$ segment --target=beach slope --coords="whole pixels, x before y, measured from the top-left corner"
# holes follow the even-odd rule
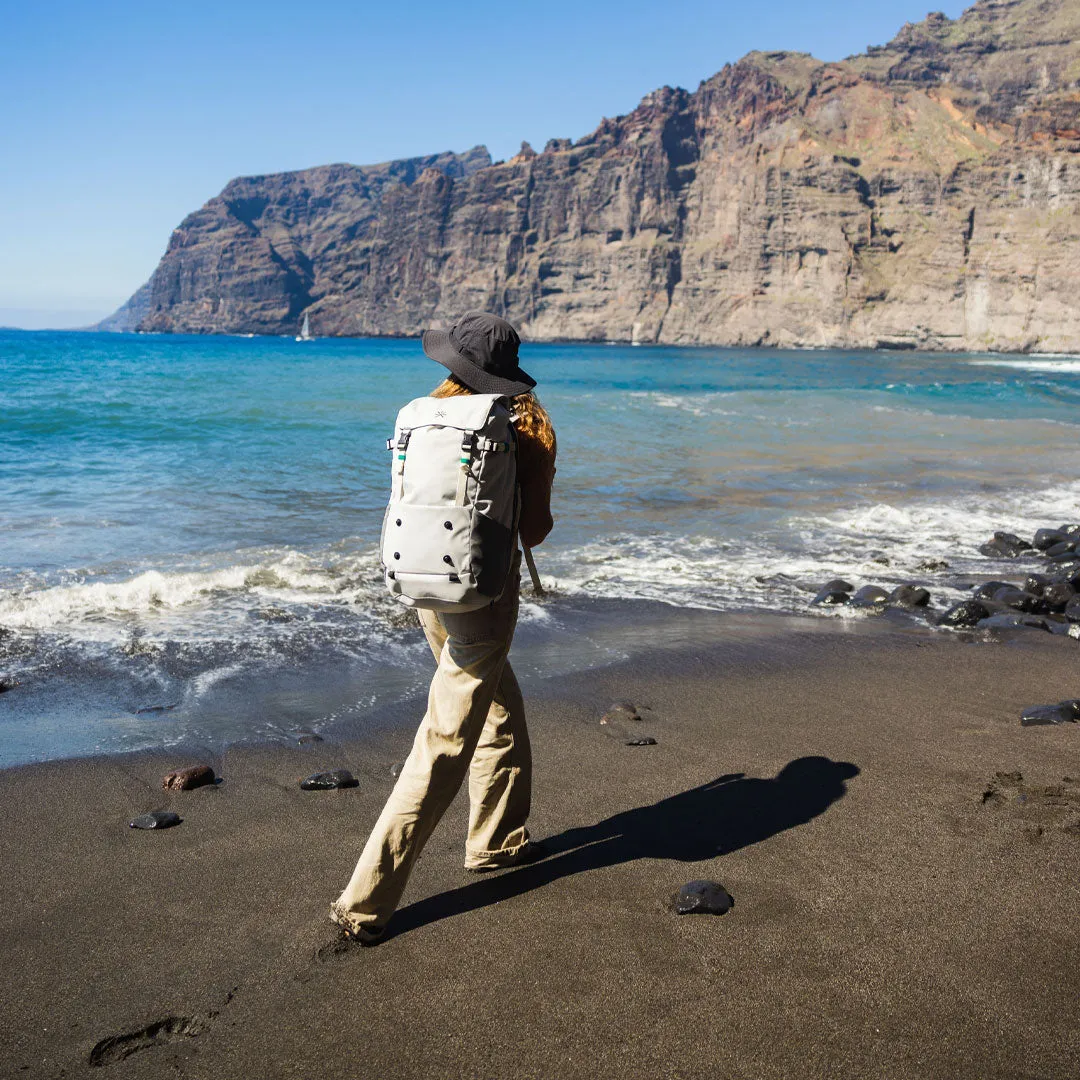
[[[399,727],[359,741],[108,758],[38,765],[0,773],[0,841],[4,850],[0,1073],[14,1077],[707,1077],[1075,1077],[1080,1071],[1080,726],[1021,728],[1022,707],[1080,695],[1076,642],[1041,635],[995,644],[920,631],[854,632],[828,620],[789,621],[779,633],[765,620],[740,624],[715,644],[527,688],[537,769],[533,827],[552,852],[543,862],[477,879],[461,869],[466,805],[457,801],[422,857],[388,939],[376,949],[341,948],[325,916],[391,786],[390,766],[406,754],[411,732]],[[736,899],[728,915],[678,917],[665,905],[683,883],[700,877],[721,881]],[[164,772],[203,759],[223,777],[218,786],[176,793],[160,790]],[[353,791],[301,792],[296,781],[319,768],[350,767],[361,783]],[[179,812],[183,824],[157,834],[127,828],[131,816],[158,807]],[[599,724],[614,699],[636,704],[642,720]],[[631,748],[626,739],[648,734],[657,744]]]

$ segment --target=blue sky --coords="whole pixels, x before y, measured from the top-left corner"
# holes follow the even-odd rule
[[[496,159],[512,155],[524,138],[540,149],[549,137],[580,138],[606,117],[627,113],[649,91],[666,83],[690,88],[752,49],[796,49],[834,60],[888,40],[904,22],[923,19],[927,8],[899,0],[780,0],[640,3],[635,0],[547,0],[531,5],[488,2],[377,4],[315,0],[299,3],[191,0],[184,4],[111,0],[8,2],[0,12],[0,325],[51,326],[84,324],[113,310],[151,274],[174,226],[237,175],[274,172],[339,161],[362,164],[486,143]],[[955,18],[966,4],[946,3],[938,8]]]

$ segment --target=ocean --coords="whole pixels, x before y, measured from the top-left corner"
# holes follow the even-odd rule
[[[213,746],[366,723],[425,686],[432,661],[410,615],[386,597],[375,552],[390,467],[384,445],[399,405],[436,385],[442,373],[413,340],[213,338],[0,331],[0,676],[19,683],[0,697],[0,765],[193,741]],[[555,422],[559,440],[554,533],[535,553],[549,596],[540,602],[525,594],[513,662],[525,676],[605,665],[700,632],[717,613],[805,614],[817,585],[837,575],[859,584],[925,583],[939,605],[964,595],[964,586],[999,571],[975,550],[997,528],[1023,532],[1080,518],[1080,358],[540,344],[523,346],[522,358]],[[816,617],[856,620],[866,615],[830,612]]]

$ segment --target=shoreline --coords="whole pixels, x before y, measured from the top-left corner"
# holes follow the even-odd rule
[[[54,761],[77,761],[160,753],[220,756],[234,749],[296,745],[299,736],[350,742],[413,725],[422,713],[431,669],[430,657],[419,627],[399,628],[394,654],[379,668],[371,655],[361,663],[335,660],[305,661],[276,673],[256,668],[211,684],[211,690],[189,702],[163,705],[131,697],[131,687],[83,681],[78,673],[60,672],[43,681],[19,684],[2,696],[8,741],[30,738],[36,727],[57,729],[51,752],[0,763],[0,771]],[[768,648],[785,657],[813,652],[815,642],[832,637],[854,637],[886,645],[891,638],[952,638],[987,646],[1019,636],[1052,636],[1017,626],[988,631],[973,627],[945,628],[934,625],[952,601],[948,599],[931,608],[812,607],[809,589],[803,612],[688,608],[655,600],[570,597],[557,601],[556,616],[549,614],[550,601],[535,602],[525,591],[521,600],[536,611],[522,614],[510,659],[527,693],[544,697],[566,681],[642,665],[651,670],[680,665],[680,654],[704,656],[730,649],[733,642],[744,642],[747,649]],[[101,732],[140,743],[73,750],[72,715],[82,711]],[[94,694],[116,699],[106,714]],[[1016,567],[1003,576],[1023,577]],[[1075,649],[1078,642],[1062,636]]]
[[[422,713],[431,669],[429,653],[418,626],[403,628],[395,641],[400,651],[380,669],[380,684],[372,690],[370,660],[358,669],[332,662],[310,663],[274,674],[257,669],[222,683],[193,704],[155,708],[150,698],[121,707],[118,702],[131,691],[119,693],[112,726],[143,723],[143,732],[160,732],[150,744],[69,751],[62,749],[66,735],[57,735],[59,750],[20,761],[0,762],[0,771],[54,761],[75,761],[158,753],[219,755],[238,747],[294,746],[303,734],[338,741],[363,740],[367,735],[413,725]],[[860,636],[871,639],[935,632],[922,613],[895,608],[879,613],[833,608],[802,611],[720,611],[639,599],[565,598],[553,623],[547,613],[549,601],[538,604],[539,614],[519,621],[511,660],[527,692],[544,696],[563,680],[641,663],[647,667],[678,661],[680,651],[704,655],[737,639],[770,645],[786,640],[785,651],[798,650],[823,635]],[[0,698],[0,707],[6,706],[9,747],[22,726],[32,730],[46,714],[57,728],[70,729],[72,713],[93,708],[93,696],[82,697],[79,676],[61,673],[39,683],[20,684]],[[221,718],[236,710],[233,726],[221,728]],[[94,722],[108,730],[109,720],[96,717]],[[523,604],[537,604],[523,592]]]
[[[986,350],[931,348],[912,343],[893,343],[881,340],[866,345],[823,345],[816,343],[774,345],[765,343],[679,343],[634,340],[630,338],[596,338],[590,339],[540,337],[529,339],[528,344],[567,346],[612,346],[687,350],[726,350],[776,352],[902,353],[924,356],[954,357],[963,355],[997,357],[1023,357],[1072,360],[1080,358],[1080,342],[1074,352],[1053,351],[1048,352],[1020,347],[1008,350]],[[104,330],[96,326],[83,327],[45,328],[0,327],[0,332],[58,334],[91,334],[165,338],[223,338],[260,341],[293,340],[296,336],[295,331],[275,333],[252,331],[178,331]],[[419,342],[419,335],[384,334],[332,335],[313,337],[312,341],[384,341]]]
[[[729,625],[706,647],[673,637],[669,648],[596,670],[529,681],[525,689],[536,762],[533,833],[554,843],[546,861],[479,879],[461,870],[465,804],[459,797],[425,850],[387,940],[376,949],[337,951],[325,907],[344,882],[391,785],[390,766],[407,752],[414,715],[408,725],[304,746],[232,746],[211,762],[222,784],[189,792],[162,792],[161,774],[196,761],[177,751],[46,762],[0,770],[0,836],[9,859],[0,894],[6,917],[0,1058],[16,1076],[98,1076],[103,1065],[124,1076],[714,1076],[717,1070],[755,1076],[1073,1077],[1080,1046],[1080,938],[1074,920],[1080,864],[1080,726],[1020,728],[1021,707],[1080,695],[1074,641],[1027,633],[993,644],[922,632],[750,632]],[[693,878],[716,878],[736,899],[724,917],[677,918],[666,906],[669,896]],[[657,746],[632,747],[598,717],[615,699],[635,702]],[[334,766],[350,768],[361,783],[352,791],[300,792],[298,778]],[[131,815],[159,807],[178,811],[183,824],[156,835],[126,828]]]

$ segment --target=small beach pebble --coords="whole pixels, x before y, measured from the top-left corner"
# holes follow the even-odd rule
[[[722,885],[714,881],[704,880],[696,880],[688,883],[682,887],[673,899],[673,908],[678,915],[696,914],[724,915],[734,906],[734,899]]]
[[[0,677],[0,693],[8,692],[13,689],[18,685],[18,682],[13,679],[4,677]]]
[[[129,822],[129,827],[143,830],[166,829],[180,824],[182,820],[176,813],[165,811],[154,811],[136,817]]]
[[[301,746],[318,744],[324,741],[320,735],[308,732],[299,734],[297,738],[297,743]]]
[[[358,782],[351,772],[345,769],[333,770],[335,771],[314,774],[300,781],[299,786],[304,790],[327,790],[339,788],[352,788],[358,786]]]
[[[168,773],[163,779],[162,788],[169,790],[188,790],[216,783],[216,777],[213,769],[206,765],[197,765]]]
[[[641,736],[626,741],[624,745],[633,747],[657,745],[657,741],[654,737],[648,736]]]
[[[398,762],[391,765],[390,772],[391,777],[395,779],[400,776],[404,768],[404,762]]]
[[[1021,726],[1047,726],[1078,722],[1080,715],[1076,710],[1074,701],[1067,701],[1054,705],[1042,705],[1026,708],[1022,713],[1020,719]]]

